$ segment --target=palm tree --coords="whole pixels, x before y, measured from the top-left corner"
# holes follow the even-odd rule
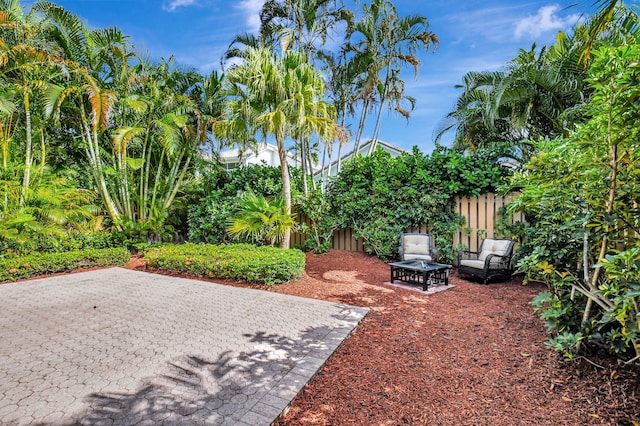
[[[338,139],[337,166],[337,172],[340,172],[341,153],[343,146],[349,139],[349,132],[346,127],[347,118],[355,115],[355,105],[358,92],[358,88],[356,84],[357,78],[361,73],[359,65],[357,62],[358,56],[348,56],[346,45],[337,55],[326,52],[321,52],[319,56],[320,60],[325,64],[325,70],[328,76],[327,80],[328,98],[333,105],[336,111],[336,120],[339,125],[340,135]],[[333,156],[333,144],[325,144],[322,167],[323,181],[324,185],[328,178]],[[328,155],[328,161],[325,168],[325,159],[327,153]]]
[[[282,52],[292,49],[302,52],[312,61],[319,48],[325,44],[329,36],[339,23],[345,23],[347,27],[347,34],[351,25],[353,18],[352,12],[341,7],[340,2],[333,0],[267,0],[260,11],[261,25],[261,37],[265,40],[278,41]]]
[[[377,86],[379,103],[378,111],[371,149],[373,149],[379,135],[382,112],[385,103],[390,102],[394,108],[404,116],[408,118],[408,113],[399,106],[404,96],[404,85],[399,76],[400,69],[406,65],[411,65],[414,70],[414,76],[417,76],[419,61],[414,55],[417,49],[421,47],[426,51],[437,46],[439,41],[436,35],[428,30],[428,20],[425,16],[413,15],[402,17],[398,16],[395,6],[388,0],[374,0],[368,11],[370,16],[365,17],[368,27],[367,34],[374,33],[373,40],[365,38],[363,49],[371,49],[370,44],[377,43],[376,50],[380,70],[385,73]]]
[[[504,140],[506,136],[501,131],[505,127],[500,119],[489,120],[487,111],[491,109],[492,101],[491,96],[493,87],[504,77],[504,72],[470,72],[465,74],[461,85],[456,85],[457,89],[462,89],[462,93],[458,98],[454,108],[439,125],[436,137],[436,144],[446,132],[455,131],[453,148],[462,151],[468,149],[474,150],[487,144]]]
[[[263,40],[269,40],[271,44],[279,43],[280,51],[296,50],[304,53],[310,63],[315,63],[321,53],[321,48],[341,23],[345,25],[346,34],[345,39],[350,34],[354,13],[341,7],[341,2],[334,0],[305,0],[301,1],[283,0],[267,0],[261,10],[261,36]],[[308,192],[308,177],[311,173],[311,168],[312,159],[317,153],[307,137],[296,138],[298,143],[297,150],[301,158],[304,192]],[[319,147],[320,143],[314,146]]]
[[[216,136],[230,143],[248,143],[256,133],[260,133],[262,137],[273,136],[277,144],[282,174],[284,206],[287,214],[291,214],[291,187],[285,143],[288,138],[313,133],[324,139],[332,138],[336,130],[332,109],[327,103],[321,100],[324,94],[324,87],[321,77],[315,69],[308,64],[303,54],[296,52],[288,52],[282,57],[278,58],[270,50],[249,48],[246,52],[246,61],[230,70],[227,75],[226,86],[229,97],[222,119],[215,124],[214,129]],[[290,234],[288,230],[280,243],[283,248],[289,248]]]
[[[589,36],[585,45],[581,53],[581,61],[586,64],[591,55],[591,51],[595,42],[599,35],[603,34],[609,27],[615,14],[616,8],[619,5],[624,5],[624,0],[596,0],[594,4],[598,6],[598,10],[593,14],[596,18],[589,32]]]
[[[268,200],[263,196],[259,196],[253,193],[246,193],[238,203],[238,215],[228,221],[228,233],[237,238],[247,238],[256,242],[265,241],[272,246],[276,243],[282,240],[289,231],[294,228],[295,224],[294,215],[286,212],[285,208],[284,201],[280,196],[272,200]]]
[[[554,137],[563,134],[571,125],[568,119],[562,119],[567,109],[581,103],[587,96],[584,91],[584,81],[574,72],[567,72],[558,66],[548,49],[543,48],[538,51],[534,45],[530,51],[521,50],[516,58],[511,61],[503,71],[478,73],[474,72],[468,73],[464,78],[463,92],[459,98],[455,109],[447,117],[453,121],[439,131],[438,140],[446,130],[456,129],[455,144],[458,149],[475,149],[492,144],[503,143],[511,144],[515,147],[514,158],[520,162],[526,162],[531,154],[529,141],[536,140],[542,137]]]
[[[81,137],[85,154],[97,189],[113,225],[119,229],[130,226],[147,234],[148,238],[155,239],[167,216],[168,210],[183,183],[197,146],[206,140],[215,109],[213,96],[219,89],[216,74],[204,81],[198,73],[178,67],[172,57],[152,65],[142,60],[132,66],[133,51],[120,31],[114,28],[88,31],[74,15],[51,3],[41,2],[36,6],[56,23],[56,36],[65,53],[79,63],[71,71],[71,78],[49,92],[47,105],[50,112],[61,112],[72,133]]]
[[[571,35],[559,31],[554,46],[537,49],[535,45],[529,50],[523,50],[500,71],[490,72],[470,72],[463,78],[462,92],[454,109],[441,125],[436,140],[449,130],[456,130],[454,142],[456,149],[471,149],[499,143],[512,145],[514,159],[522,163],[532,156],[533,145],[529,142],[544,137],[553,137],[563,135],[577,123],[584,119],[582,105],[589,100],[591,92],[586,82],[586,71],[581,58],[590,36],[597,24],[600,16],[594,16],[583,24],[577,25]],[[638,39],[638,15],[625,8],[616,10],[614,21],[622,23],[609,26],[610,31],[595,43],[600,44],[619,44]]]
[[[246,50],[249,48],[259,49],[258,48],[271,46],[273,42],[269,41],[268,35],[260,36],[250,33],[243,33],[235,36],[234,38],[227,48],[221,59],[221,69],[225,70],[236,65],[246,58]]]
[[[378,111],[373,137],[372,150],[379,135],[382,111],[387,103],[407,118],[409,112],[400,107],[404,94],[404,84],[399,77],[400,69],[407,64],[412,66],[416,76],[420,61],[413,55],[420,46],[427,50],[438,45],[438,37],[428,30],[428,21],[426,17],[415,15],[400,17],[391,0],[373,0],[370,5],[364,4],[364,18],[355,24],[355,35],[360,38],[354,45],[354,49],[365,59],[368,65],[363,75],[362,88],[360,97],[363,101],[363,108],[356,138],[355,153],[359,147],[367,115],[374,101],[378,101]]]
[[[15,95],[14,102],[20,102],[20,110],[24,115],[24,164],[22,178],[22,187],[25,191],[29,188],[32,177],[32,166],[34,158],[33,145],[33,137],[35,130],[39,130],[44,141],[43,126],[39,124],[39,129],[34,129],[34,118],[38,119],[39,123],[43,123],[41,113],[38,109],[39,104],[33,101],[46,91],[50,83],[53,67],[62,65],[62,59],[55,54],[55,47],[46,37],[49,27],[49,23],[38,18],[35,9],[26,14],[18,0],[0,0],[0,81],[14,89],[10,92]],[[24,204],[23,195],[19,203]]]

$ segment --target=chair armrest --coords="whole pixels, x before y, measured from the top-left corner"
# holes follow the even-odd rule
[[[509,255],[505,255],[489,254],[485,259],[485,269],[490,269],[491,261],[494,258],[499,258],[498,260],[498,264],[502,267],[509,268],[509,265],[511,256]],[[493,263],[496,264],[495,260]]]
[[[431,251],[432,251],[432,257],[434,262],[437,262],[439,256],[439,252],[437,248],[434,247]]]
[[[458,254],[458,260],[464,259],[469,260],[477,260],[479,256],[480,253],[475,251],[461,250]]]

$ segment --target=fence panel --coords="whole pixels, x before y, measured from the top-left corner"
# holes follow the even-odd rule
[[[460,198],[455,199],[457,213],[465,218],[465,226],[454,234],[453,242],[454,247],[460,244],[465,245],[469,250],[476,251],[482,239],[496,237],[496,223],[499,217],[499,209],[507,205],[514,198],[510,196],[497,196],[491,192],[475,198]],[[363,238],[355,239],[351,229],[347,228],[334,232],[331,248],[340,250],[357,251],[364,252]],[[292,233],[292,247],[301,247],[309,236],[304,234]],[[408,228],[406,232],[430,233],[428,224]],[[524,221],[524,214],[517,214],[512,218],[512,222]],[[310,220],[304,216],[299,218],[310,226]]]
[[[454,246],[461,244],[467,246],[469,250],[476,251],[482,239],[487,238],[499,237],[496,233],[496,224],[499,217],[499,210],[513,200],[513,196],[509,195],[504,197],[496,195],[492,193],[487,193],[475,198],[463,198],[461,197],[456,199],[457,213],[466,218],[465,226],[454,234]],[[511,219],[514,223],[519,221],[524,222],[524,214],[518,213]]]

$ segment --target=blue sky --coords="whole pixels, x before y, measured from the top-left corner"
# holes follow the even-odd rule
[[[414,81],[412,71],[406,74],[406,93],[418,100],[409,122],[396,114],[390,115],[384,112],[380,139],[405,149],[417,145],[425,154],[433,150],[434,130],[454,104],[459,91],[453,87],[462,81],[462,76],[469,71],[496,70],[515,57],[520,48],[529,49],[535,41],[539,45],[552,44],[558,30],[568,31],[593,8],[593,0],[561,1],[513,1],[505,0],[423,1],[395,0],[396,6],[401,15],[420,14],[430,19],[430,30],[438,35],[441,43],[435,53],[420,53],[421,64],[418,79]],[[258,13],[264,0],[59,0],[55,2],[84,19],[91,29],[117,25],[128,35],[138,50],[153,58],[175,56],[180,64],[194,67],[205,73],[220,68],[220,58],[235,35],[247,31],[257,31],[259,24]],[[365,138],[373,133],[374,117],[371,117],[364,134]],[[354,119],[350,129],[355,134],[358,121]],[[450,136],[444,138],[443,143],[450,144]],[[352,6],[361,9],[362,1],[357,1],[358,6]]]

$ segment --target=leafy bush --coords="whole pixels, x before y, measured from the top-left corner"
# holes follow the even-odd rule
[[[227,224],[238,209],[238,202],[247,191],[266,198],[274,198],[280,195],[282,191],[281,174],[280,168],[260,165],[253,165],[235,169],[231,171],[217,170],[205,172],[201,180],[201,185],[204,189],[205,196],[189,207],[188,220],[188,237],[190,242],[197,243],[221,244],[231,242],[231,238],[227,233]],[[291,167],[290,172],[292,176],[292,192],[301,188],[300,170],[295,168]]]
[[[166,270],[187,272],[200,276],[206,276],[214,278],[240,280],[248,282],[263,283],[271,285],[292,281],[302,276],[305,265],[305,255],[298,249],[282,249],[268,246],[256,247],[248,244],[214,245],[203,245],[185,244],[183,245],[169,245],[153,248],[146,253],[145,258],[148,264],[153,267]]]
[[[521,247],[522,255],[518,268],[530,279],[544,282],[550,290],[534,301],[552,335],[548,345],[564,352],[567,358],[589,353],[584,349],[602,349],[631,363],[640,363],[640,209],[637,201],[640,197],[640,157],[638,153],[640,137],[638,100],[640,96],[640,45],[630,45],[619,48],[603,48],[594,52],[588,80],[594,92],[586,108],[589,119],[579,125],[565,138],[538,142],[539,151],[522,172],[515,175],[511,184],[521,192],[509,209],[525,212],[529,226],[526,230],[526,244]]]
[[[34,171],[29,188],[23,187],[22,178],[17,172],[22,166],[5,164],[0,170],[0,182],[2,182],[2,200],[0,204],[0,257],[6,257],[15,253],[29,253],[33,251],[66,251],[77,248],[71,244],[67,249],[64,242],[70,234],[80,233],[95,225],[96,206],[92,204],[95,199],[95,193],[76,187],[76,181],[64,172],[54,173],[47,167]],[[9,255],[3,255],[6,251]]]
[[[40,254],[29,255],[17,258],[5,259],[0,260],[0,281],[13,281],[45,274],[72,270],[85,267],[104,266],[118,266],[126,264],[130,259],[130,254],[128,250],[121,248],[113,249],[92,249],[60,253]]]
[[[439,145],[431,155],[423,155],[417,148],[396,158],[391,158],[389,154],[380,149],[367,157],[357,156],[346,164],[337,177],[329,183],[326,195],[328,207],[318,204],[328,212],[316,215],[318,223],[315,225],[318,245],[322,243],[328,230],[351,227],[356,238],[363,237],[365,250],[385,260],[397,256],[399,235],[409,227],[427,223],[431,233],[435,235],[437,245],[444,261],[451,261],[455,255],[451,237],[461,224],[461,218],[454,212],[454,200],[456,196],[476,196],[483,192],[492,191],[511,171],[499,165],[500,152],[495,150],[480,150],[473,155],[465,155]]]
[[[295,210],[306,217],[310,220],[310,225],[303,223],[299,225],[298,232],[309,235],[309,237],[302,248],[306,251],[315,250],[316,253],[326,253],[330,248],[332,241],[333,232],[340,228],[337,216],[331,214],[331,207],[326,198],[319,188],[312,191],[306,196],[301,194],[294,199],[295,206]]]
[[[47,235],[34,236],[21,240],[0,238],[0,259],[20,257],[35,253],[61,253],[81,250],[94,249],[115,248],[124,246],[115,234],[105,231],[84,233],[76,232],[69,232],[56,236],[45,236]]]

